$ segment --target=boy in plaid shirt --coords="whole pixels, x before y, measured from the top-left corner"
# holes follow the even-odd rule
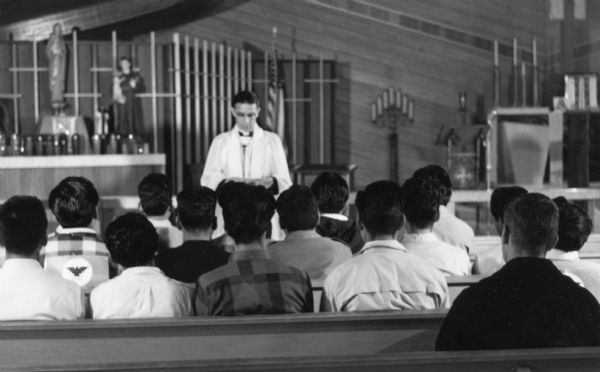
[[[98,192],[90,181],[82,177],[66,177],[50,193],[48,203],[59,224],[55,233],[49,235],[47,245],[41,249],[39,256],[40,262],[44,268],[78,284],[82,289],[84,293],[89,294],[94,287],[116,275],[117,269],[104,243],[92,227],[94,221],[97,217],[97,207],[99,200]]]

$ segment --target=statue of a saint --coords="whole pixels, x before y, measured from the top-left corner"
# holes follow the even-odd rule
[[[115,103],[116,117],[116,132],[125,135],[133,134],[137,136],[144,137],[144,127],[142,107],[140,98],[135,96],[136,94],[144,91],[145,89],[143,80],[139,73],[133,71],[131,59],[127,57],[122,57],[119,62],[119,69],[113,79],[113,99]]]
[[[63,109],[65,104],[64,99],[65,81],[66,67],[67,51],[65,43],[62,36],[62,30],[59,23],[53,25],[53,31],[50,35],[46,48],[46,52],[49,63],[48,69],[52,106],[57,112]]]

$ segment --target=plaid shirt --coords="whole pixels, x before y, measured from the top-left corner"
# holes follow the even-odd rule
[[[295,268],[281,264],[268,258],[266,251],[249,251],[235,252],[233,256],[233,262],[200,276],[197,287],[197,295],[195,303],[197,315],[228,315],[296,313],[313,311],[313,302],[311,282],[307,274]]]
[[[46,270],[55,273],[64,278],[75,282],[81,287],[84,293],[90,293],[92,289],[101,283],[116,275],[117,269],[116,265],[112,260],[106,246],[93,229],[87,228],[63,228],[59,226],[55,232],[49,236],[47,245],[40,250],[39,261]]]

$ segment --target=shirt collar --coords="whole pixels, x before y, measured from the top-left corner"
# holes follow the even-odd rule
[[[68,234],[87,233],[96,234],[96,232],[94,229],[87,227],[64,228],[63,227],[59,225],[56,230],[56,234]]]
[[[252,137],[246,137],[249,138],[257,138],[262,137],[263,133],[264,135],[264,130],[258,124],[255,124]],[[236,125],[232,128],[231,133],[238,138],[242,137],[238,133],[242,130]]]
[[[336,220],[341,221],[348,221],[348,217],[344,215],[335,213],[323,213],[322,212],[321,217],[325,217]]]
[[[440,242],[440,239],[432,232],[429,232],[425,233],[406,233],[403,238],[402,241],[411,242]]]
[[[7,258],[2,267],[2,271],[20,271],[24,269],[26,270],[37,269],[42,269],[41,265],[35,259],[29,258]]]
[[[370,249],[375,248],[375,249],[380,248],[394,249],[402,251],[407,253],[407,250],[401,243],[396,240],[377,240],[371,241],[366,243],[358,253],[361,254]]]
[[[267,253],[266,250],[262,249],[255,249],[251,250],[239,251],[234,251],[232,258],[233,261],[247,260],[258,259],[267,259],[269,258]]]
[[[551,260],[555,260],[574,261],[579,259],[579,255],[578,251],[575,251],[567,252],[554,248],[553,248],[546,253],[546,258]]]
[[[299,230],[287,233],[285,238],[286,240],[293,239],[300,239],[315,238],[322,237],[313,229],[309,230]]]
[[[134,267],[126,268],[122,271],[120,275],[127,275],[146,274],[160,274],[164,273],[157,267],[153,266],[136,266]]]

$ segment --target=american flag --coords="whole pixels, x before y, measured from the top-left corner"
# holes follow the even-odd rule
[[[274,27],[273,32],[273,45],[271,57],[269,59],[269,69],[268,82],[266,122],[266,127],[279,135],[283,143],[286,154],[288,149],[286,138],[285,117],[285,108],[284,87],[282,82],[279,78],[278,67],[277,52],[275,40],[277,30]]]

